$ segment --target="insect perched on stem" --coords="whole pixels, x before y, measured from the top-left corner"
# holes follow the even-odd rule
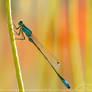
[[[31,30],[24,25],[23,21],[19,21],[18,25],[20,26],[18,27],[17,28],[14,24],[15,29],[16,29],[15,33],[19,36],[20,35],[22,35],[22,38],[15,38],[18,40],[25,40],[25,38],[24,34],[27,36],[29,41],[33,43],[38,50],[39,50],[42,55],[46,60],[48,63],[56,73],[61,80],[67,88],[70,88],[69,84],[65,81],[58,71],[58,70],[60,66],[60,61],[47,50],[36,38],[33,34]]]

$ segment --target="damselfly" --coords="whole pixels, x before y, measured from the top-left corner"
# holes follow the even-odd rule
[[[69,84],[65,81],[67,80],[64,80],[64,79],[60,74],[58,71],[58,69],[60,65],[60,61],[47,50],[37,39],[33,34],[31,30],[24,25],[23,21],[19,21],[18,25],[20,26],[16,27],[14,24],[14,26],[16,30],[16,31],[15,31],[17,35],[22,35],[22,38],[17,38],[17,40],[25,40],[25,35],[28,37],[28,40],[35,45],[35,47],[39,50],[42,55],[46,60],[48,63],[56,73],[61,80],[67,88],[70,88]],[[25,34],[24,36],[24,32]],[[18,30],[19,31],[17,31],[17,30]]]

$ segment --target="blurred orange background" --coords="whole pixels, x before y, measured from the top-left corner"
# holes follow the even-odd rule
[[[92,35],[92,28],[91,24],[92,20],[91,15],[92,17],[92,0],[25,0],[11,0],[12,2],[12,11],[13,23],[17,25],[19,20],[23,20],[27,27],[30,28],[35,35],[44,46],[51,52],[60,59],[62,60],[62,62],[61,75],[67,80],[71,87],[70,92],[79,92],[81,89],[81,92],[89,92],[92,88],[92,71],[91,73],[92,67],[92,41],[91,43]],[[26,41],[16,40],[17,47],[20,63],[23,80],[26,91],[33,92],[66,92],[68,91],[60,80],[55,73],[42,56],[32,43],[29,42],[26,37]],[[14,90],[18,89],[17,81],[16,76],[12,54],[9,38],[8,27],[7,23],[6,14],[5,0],[0,0],[0,90],[1,92],[13,89]]]

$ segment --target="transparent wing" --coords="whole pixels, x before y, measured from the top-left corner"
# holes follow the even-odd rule
[[[31,40],[33,43],[43,56],[46,60],[48,63],[56,73],[61,80],[67,88],[70,88],[69,84],[65,81],[61,75],[60,76],[59,70],[61,66],[61,61],[58,59],[47,50],[37,39],[32,33],[31,36]],[[34,41],[32,41],[32,40],[33,40]]]
[[[48,49],[43,46],[37,39],[34,35],[33,33],[31,36],[31,37],[34,42],[34,44],[38,49],[44,57],[48,62],[49,63],[52,65],[53,65],[54,69],[55,68],[58,72],[61,67],[61,61],[58,59],[52,54],[48,51]]]

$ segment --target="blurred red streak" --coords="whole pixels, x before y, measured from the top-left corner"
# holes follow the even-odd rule
[[[86,1],[84,0],[79,0],[79,11],[78,15],[79,23],[79,36],[80,44],[81,48],[84,48],[85,35],[86,23]]]
[[[69,28],[68,21],[68,1],[66,0],[64,0],[64,3],[62,7],[61,8],[61,12],[62,10],[61,15],[62,15],[61,19],[58,20],[61,21],[61,27],[60,25],[59,30],[61,30],[60,34],[59,32],[58,41],[58,45],[59,43],[58,47],[59,45],[58,50],[59,52],[61,57],[62,57],[63,62],[64,61],[63,65],[64,69],[64,74],[69,77],[66,78],[70,78],[72,76],[70,75],[71,67],[70,69],[71,65],[69,61],[70,61],[69,47],[69,33],[68,28],[69,30],[68,26]],[[68,72],[67,70],[68,68]]]
[[[61,15],[62,15],[61,19],[60,19],[62,27],[61,25],[59,29],[60,30],[62,31],[59,33],[58,41],[58,43],[61,49],[62,46],[65,46],[63,47],[67,49],[67,55],[68,53],[67,57],[68,55],[67,59],[69,59],[69,38],[68,25],[68,17],[67,4],[67,0],[65,0],[63,6],[62,8],[61,6],[62,10],[61,9],[62,13]]]

